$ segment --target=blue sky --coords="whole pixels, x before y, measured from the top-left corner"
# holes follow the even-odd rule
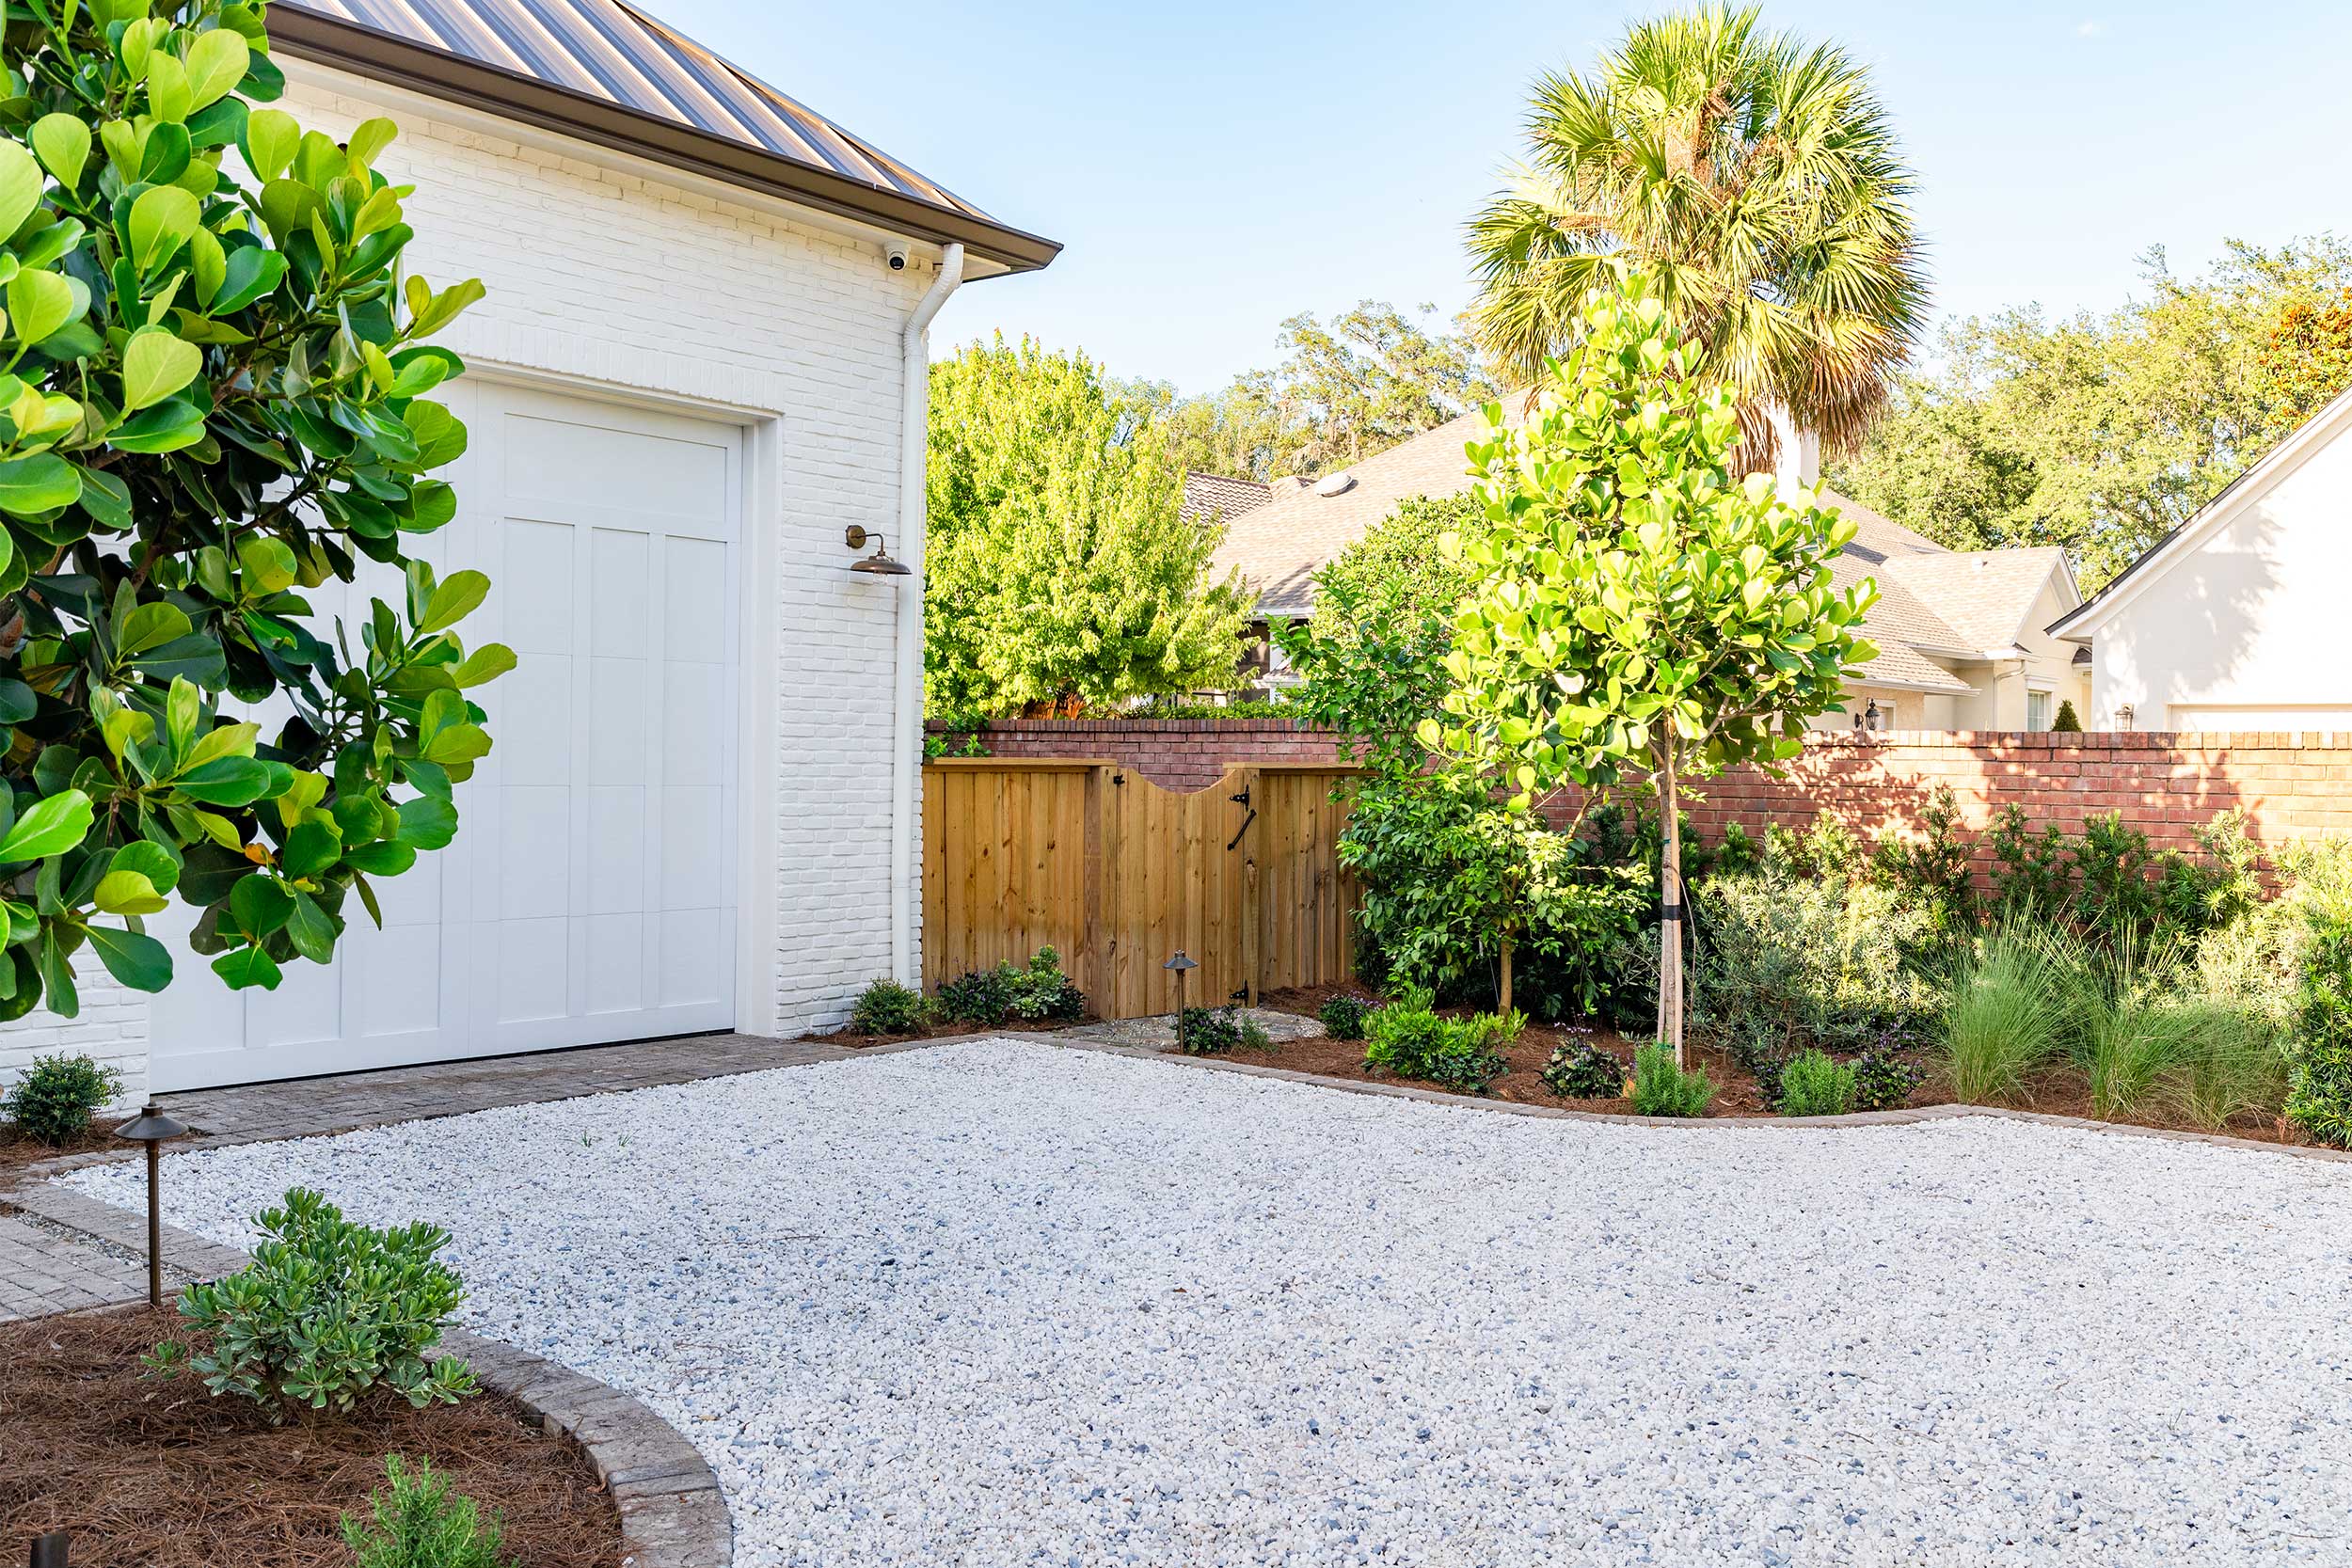
[[[1611,5],[1198,4],[753,6],[731,0],[647,0],[650,9],[1002,218],[1064,242],[1065,254],[1042,274],[967,287],[934,331],[935,353],[995,328],[1091,352],[1120,375],[1152,376],[1198,392],[1274,359],[1279,322],[1301,309],[1332,312],[1365,297],[1457,311],[1470,296],[1458,230],[1516,146],[1525,83],[1541,70],[1581,66],[1647,8]],[[2230,236],[2270,244],[2326,230],[2352,236],[2344,68],[2352,57],[2352,8],[2296,0],[2118,7],[1790,0],[1767,8],[1770,24],[1843,41],[1869,64],[1918,168],[1940,313],[1976,313],[2037,300],[2054,312],[2118,304],[2135,285],[2137,254],[2160,243],[2182,272],[2202,266]]]

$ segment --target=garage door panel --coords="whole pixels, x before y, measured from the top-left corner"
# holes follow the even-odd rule
[[[489,601],[461,629],[469,647],[498,640],[516,651],[517,669],[478,692],[496,747],[458,795],[462,827],[453,847],[376,886],[389,929],[373,931],[358,901],[336,965],[292,964],[278,993],[230,993],[193,958],[179,959],[183,981],[156,1004],[154,1080],[159,1087],[187,1087],[724,1028],[733,1023],[735,667],[739,436],[733,428],[548,394],[467,383],[451,401],[473,436],[456,472],[460,515],[419,550],[443,569],[480,564],[494,579]],[[313,607],[357,626],[371,596],[399,597],[399,576],[369,562],[358,586],[324,585]]]

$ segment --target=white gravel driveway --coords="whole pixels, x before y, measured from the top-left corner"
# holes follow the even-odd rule
[[[303,1181],[374,1223],[426,1217],[453,1229],[472,1325],[639,1393],[712,1461],[737,1514],[739,1564],[2250,1564],[2352,1562],[2352,1342],[2346,1311],[2352,1165],[1979,1118],[1841,1131],[1632,1129],[1441,1107],[1023,1042],[985,1041],[171,1160],[169,1218],[222,1242],[248,1241],[241,1217]],[[115,1166],[65,1179],[118,1202],[137,1202],[135,1172]]]

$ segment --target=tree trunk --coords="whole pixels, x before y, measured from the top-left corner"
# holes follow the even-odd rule
[[[1500,934],[1500,961],[1497,1013],[1505,1016],[1511,1011],[1513,1004],[1513,940],[1507,926]]]
[[[1657,1038],[1672,1047],[1677,1069],[1686,1066],[1684,1053],[1682,959],[1685,908],[1680,863],[1677,784],[1671,748],[1661,748],[1661,764],[1658,776],[1662,819],[1661,893],[1662,909]]]

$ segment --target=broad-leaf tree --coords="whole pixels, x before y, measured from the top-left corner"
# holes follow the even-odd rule
[[[454,355],[422,342],[482,293],[474,281],[439,292],[401,271],[405,192],[373,168],[396,128],[370,119],[341,143],[264,104],[280,94],[260,5],[198,0],[157,9],[147,0],[13,0],[4,28],[13,94],[0,110],[0,908],[7,924],[0,1015],[77,1010],[76,969],[89,952],[123,985],[160,990],[172,976],[171,954],[142,927],[175,896],[201,910],[191,942],[232,987],[275,987],[287,960],[331,958],[354,895],[374,914],[371,879],[397,875],[457,831],[452,791],[491,744],[465,691],[513,666],[503,647],[463,648],[453,629],[487,593],[480,573],[436,574],[406,557],[406,539],[450,522],[456,499],[431,472],[463,451],[464,428],[430,392],[463,368]],[[320,624],[306,594],[333,578],[353,579],[363,557],[405,573],[404,590],[350,626]],[[236,713],[267,703],[267,726]]]
[[[1226,689],[1237,683],[1245,601],[1237,582],[1209,582],[1205,571],[1223,532],[1182,518],[1183,479],[1155,425],[1113,393],[1093,363],[1024,341],[1017,348],[1002,341],[974,345],[931,367],[926,580],[926,684],[931,710],[991,715],[1110,705],[1136,696]]]
[[[1784,505],[1769,475],[1734,473],[1740,429],[1732,392],[1705,374],[1701,349],[1680,340],[1661,299],[1637,277],[1584,301],[1574,353],[1549,368],[1524,424],[1511,429],[1493,408],[1488,438],[1470,449],[1473,491],[1489,525],[1483,538],[1449,541],[1481,571],[1481,585],[1454,621],[1444,718],[1422,723],[1422,742],[1491,778],[1518,812],[1567,784],[1591,791],[1645,776],[1655,788],[1664,827],[1659,1037],[1682,1049],[1679,797],[1685,783],[1741,763],[1777,764],[1797,752],[1806,718],[1836,706],[1845,684],[1877,650],[1857,633],[1874,588],[1835,589],[1829,563],[1855,529],[1815,504]]]
[[[1696,339],[1708,356],[1703,373],[1734,391],[1756,455],[1770,450],[1768,420],[1774,405],[1837,451],[1862,436],[1926,319],[1928,293],[1920,244],[1908,202],[1915,180],[1865,68],[1841,48],[1766,32],[1756,9],[1709,5],[1639,24],[1586,74],[1548,75],[1537,83],[1526,116],[1527,157],[1507,171],[1505,189],[1470,221],[1468,242],[1484,287],[1471,317],[1499,374],[1522,382],[1575,340],[1583,296],[1626,265],[1646,271],[1679,339]]]

